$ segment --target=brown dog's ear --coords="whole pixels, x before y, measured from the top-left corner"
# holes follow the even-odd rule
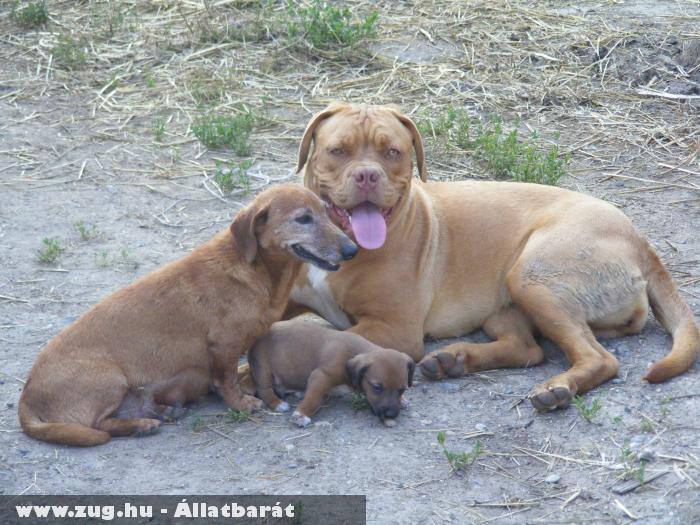
[[[414,122],[408,117],[394,107],[389,106],[389,108],[400,122],[411,132],[413,139],[413,144],[416,154],[416,162],[419,175],[423,182],[427,182],[427,170],[425,164],[425,158],[424,147],[422,137]]]
[[[257,229],[267,221],[268,210],[265,208],[261,209],[253,205],[247,207],[237,214],[230,228],[236,248],[243,256],[248,263],[252,263],[256,258],[258,247],[258,234]]]
[[[413,359],[407,356],[408,358],[408,365],[407,363],[408,371],[408,387],[412,387],[413,386],[413,382],[415,370],[415,363]]]
[[[348,107],[348,104],[341,102],[332,102],[328,107],[313,116],[306,129],[303,135],[299,149],[298,156],[297,173],[303,168],[306,163],[316,128],[322,121],[336,113],[342,109]]]
[[[352,385],[355,390],[361,390],[362,379],[370,364],[364,354],[360,354],[350,359],[346,364],[346,372],[351,381]]]

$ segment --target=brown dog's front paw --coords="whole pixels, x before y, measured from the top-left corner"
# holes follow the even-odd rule
[[[446,375],[442,369],[440,363],[432,353],[422,359],[419,363],[419,365],[422,375],[427,378],[433,380],[437,380],[446,377]]]
[[[160,428],[161,424],[161,420],[151,419],[141,419],[135,429],[134,428],[133,436],[138,437],[143,437],[152,435],[158,432]]]
[[[311,418],[295,410],[290,419],[289,418],[290,423],[300,428],[304,428],[311,424]]]
[[[572,396],[570,389],[564,386],[548,387],[540,385],[534,389],[529,396],[531,402],[535,409],[539,411],[547,411],[559,408],[565,408],[569,406]]]

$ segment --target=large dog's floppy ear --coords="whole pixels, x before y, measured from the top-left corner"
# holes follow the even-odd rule
[[[243,256],[248,263],[252,263],[256,258],[258,247],[258,234],[257,229],[267,221],[268,211],[267,207],[262,208],[252,203],[237,214],[230,228],[236,248]]]
[[[415,363],[413,359],[411,357],[407,356],[408,357],[408,361],[407,365],[408,369],[408,387],[412,387],[413,386],[413,382],[415,370]]]
[[[332,102],[328,107],[313,116],[306,128],[299,149],[298,156],[297,173],[303,168],[307,161],[315,130],[320,123],[340,110],[348,106],[348,104],[341,102]]]
[[[360,354],[350,359],[346,364],[346,372],[351,381],[352,385],[355,390],[361,390],[362,379],[370,364],[366,355]]]
[[[416,154],[416,160],[418,172],[420,177],[423,182],[427,182],[427,170],[425,164],[425,158],[424,147],[422,137],[414,122],[410,118],[405,115],[396,107],[392,105],[388,107],[400,122],[411,132],[413,139],[413,144]]]

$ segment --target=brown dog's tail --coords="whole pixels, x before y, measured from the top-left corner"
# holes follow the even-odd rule
[[[661,382],[684,372],[691,367],[700,352],[700,334],[692,312],[681,296],[669,272],[663,265],[651,246],[648,246],[647,292],[654,315],[673,337],[673,347],[669,354],[651,366],[644,378],[651,383]]]
[[[76,423],[51,423],[43,422],[34,412],[22,395],[19,402],[19,418],[21,426],[25,433],[34,438],[52,443],[76,446],[94,446],[107,443],[111,438],[109,433]]]

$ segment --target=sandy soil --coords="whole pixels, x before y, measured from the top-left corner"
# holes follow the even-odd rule
[[[187,136],[167,135],[171,148],[153,144],[149,116],[135,108],[128,122],[98,118],[110,111],[95,95],[99,87],[75,91],[61,86],[88,82],[84,74],[45,77],[36,68],[43,59],[11,35],[17,31],[4,22],[0,47],[7,60],[0,60],[0,398],[0,493],[98,494],[367,494],[369,523],[683,523],[700,523],[700,367],[696,364],[686,375],[654,387],[640,381],[647,366],[668,352],[672,341],[654,319],[640,335],[604,342],[621,362],[620,376],[585,396],[588,406],[597,399],[601,407],[590,423],[575,408],[538,415],[523,398],[531,387],[567,367],[561,352],[546,343],[547,363],[528,370],[494,371],[442,382],[418,381],[406,395],[410,405],[395,428],[386,428],[367,411],[354,411],[348,397],[331,398],[308,429],[289,428],[285,416],[263,412],[242,423],[227,420],[225,407],[216,397],[200,401],[183,420],[165,426],[158,435],[141,439],[116,439],[105,446],[86,450],[54,446],[32,440],[20,432],[15,410],[25,377],[42,346],[99,299],[162,264],[179,257],[226,225],[239,206],[230,199],[215,198],[204,189],[196,163],[204,152]],[[519,111],[526,122],[547,131],[562,130],[561,142],[571,146],[573,160],[563,186],[602,197],[620,206],[651,241],[681,284],[682,295],[700,316],[700,233],[698,134],[674,144],[669,138],[675,121],[700,122],[697,101],[630,97],[608,111],[592,91],[588,103],[576,94],[552,93],[552,103],[561,113]],[[693,35],[693,29],[677,29],[675,18],[700,9],[697,3],[607,2],[556,8],[569,16],[595,16],[642,40],[648,28],[676,35]],[[290,132],[254,137],[255,169],[274,179],[290,177],[296,143],[308,115],[299,105],[299,96],[289,95],[288,104],[271,109],[294,124]],[[391,59],[401,52],[411,67],[461,51],[452,40],[438,38],[441,4],[422,6],[432,17],[424,25],[434,42],[413,33],[403,41],[397,32],[372,45]],[[640,108],[669,124],[645,140],[649,150],[632,141],[584,143],[581,128],[593,135],[606,126],[595,115],[623,118]],[[485,452],[463,472],[453,473],[435,437],[444,430],[449,451],[470,451],[478,440]],[[640,74],[633,44],[609,69],[617,84],[632,93],[641,84],[622,78],[631,71]],[[459,159],[448,165],[431,145],[428,167],[434,175],[472,175]],[[58,238],[65,251],[54,265],[36,260],[43,238]],[[662,91],[692,95],[700,79],[675,80],[660,74]],[[664,475],[625,495],[611,490],[623,478]],[[355,97],[350,87],[342,92],[304,93],[317,110],[332,96]],[[393,85],[375,101],[396,100],[413,112],[398,86]],[[85,241],[74,224],[81,221],[93,230]],[[446,343],[426,342],[426,352]],[[638,458],[649,460],[642,474]],[[467,339],[485,341],[478,332]],[[182,117],[173,105],[174,122]],[[404,46],[415,41],[415,53]]]

